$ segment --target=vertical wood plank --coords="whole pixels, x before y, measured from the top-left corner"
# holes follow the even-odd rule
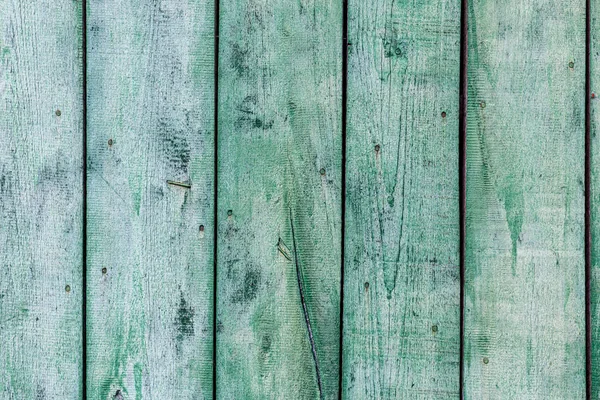
[[[585,397],[584,152],[585,1],[536,0],[525,2],[518,0],[472,0],[469,11],[469,78],[467,137],[467,202],[465,304],[465,399],[529,398],[581,399]]]
[[[218,204],[217,333],[217,399],[338,398],[341,231],[341,85],[342,1],[236,0],[221,2],[219,72]]]
[[[591,0],[589,12],[590,22],[590,83],[590,171],[590,209],[591,217],[590,221],[591,237],[591,283],[590,287],[591,313],[591,334],[592,338],[591,355],[591,383],[592,387],[591,394],[591,399],[600,399],[600,273],[600,137],[600,116],[598,100],[600,84],[600,4],[598,0]]]
[[[88,0],[88,245],[87,266],[88,296],[88,394],[93,399],[198,399],[212,397],[213,249],[214,117],[214,1],[144,0]]]
[[[82,9],[80,3],[68,0],[50,1],[41,0],[27,1],[0,0],[0,399],[79,399],[82,393],[82,294],[83,184]]]
[[[349,0],[349,31],[346,237],[344,293],[343,392],[347,399],[448,399],[457,397],[459,388],[460,301],[459,254],[458,116],[460,51],[460,0],[430,0],[422,2],[399,2],[391,0],[378,0],[373,3]]]

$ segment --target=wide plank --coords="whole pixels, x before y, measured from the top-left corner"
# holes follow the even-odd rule
[[[82,302],[83,252],[83,114],[82,13],[81,3],[68,0],[48,1],[44,0],[26,1],[0,0],[0,399],[80,399],[82,394]]]
[[[468,104],[467,129],[467,195],[466,236],[464,391],[466,399],[583,399],[585,395],[585,310],[584,210],[585,13],[585,1],[533,0],[471,0],[469,5]]]
[[[460,44],[460,0],[429,0],[421,2],[399,2],[392,0],[363,1],[349,0],[347,151],[343,368],[343,395],[348,399],[456,399],[459,389],[460,308],[458,139]]]
[[[212,397],[213,304],[214,160],[214,1],[172,0],[89,0],[87,25],[88,83],[88,134],[87,309],[87,385],[89,398],[96,399],[203,399]]]
[[[341,246],[341,130],[342,2],[335,0],[233,0],[220,3],[218,158],[217,320],[216,394],[218,399],[333,399],[338,397]]]

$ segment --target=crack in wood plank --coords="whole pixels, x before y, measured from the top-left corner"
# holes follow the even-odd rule
[[[319,392],[319,398],[323,400],[323,393],[318,360],[314,338],[304,294],[301,274],[298,260],[295,234],[291,207],[290,209],[290,223],[292,236],[293,252],[296,271],[298,285],[302,308],[307,328],[313,358],[315,365],[316,376]]]

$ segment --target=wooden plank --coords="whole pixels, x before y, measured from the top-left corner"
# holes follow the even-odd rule
[[[567,399],[585,398],[584,143],[585,1],[534,0],[526,2],[518,0],[472,0],[469,9],[469,90],[467,130],[467,203],[465,299],[465,399]]]
[[[600,294],[600,158],[600,116],[598,100],[600,93],[600,2],[596,0],[591,0],[589,13],[591,26],[590,35],[590,136],[590,208],[591,216],[590,220],[591,240],[591,283],[590,287],[591,309],[591,335],[592,339],[591,354],[591,399],[600,399],[600,345]]]
[[[51,1],[0,1],[0,399],[71,399],[82,398],[82,369],[83,177],[82,14],[81,3],[67,0]]]
[[[342,1],[236,0],[221,2],[219,72],[218,193],[217,346],[217,399],[245,398],[278,399],[338,398],[341,244],[341,123]]]
[[[96,399],[190,399],[209,398],[212,394],[213,298],[214,76],[214,1],[174,0],[151,1],[88,0],[88,241],[87,275],[88,287],[88,395]]]
[[[378,0],[373,3],[349,0],[348,122],[347,127],[347,182],[343,367],[343,398],[356,399],[457,399],[459,389],[460,299],[459,259],[458,108],[460,53],[460,0],[434,0],[423,2],[399,2],[391,0]]]

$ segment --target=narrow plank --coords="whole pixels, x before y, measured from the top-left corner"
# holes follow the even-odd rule
[[[214,1],[174,0],[88,0],[88,244],[87,267],[88,295],[88,395],[95,399],[191,399],[210,398],[212,393],[213,252],[214,122]]]
[[[304,0],[293,2],[282,0],[237,0],[221,2],[219,73],[217,317],[217,399],[285,399],[334,398],[338,396],[341,245],[341,104],[342,1],[334,0]]]
[[[25,1],[0,0],[0,399],[73,399],[82,398],[82,363],[83,183],[82,10],[80,3],[68,0],[50,1],[43,0]]]
[[[399,2],[391,0],[378,0],[373,3],[349,0],[349,31],[346,230],[344,307],[343,380],[344,399],[457,399],[459,389],[460,301],[459,237],[458,133],[460,46],[460,0],[430,0],[423,2]]]
[[[465,297],[465,399],[581,399],[585,397],[584,161],[585,1],[534,0],[526,2],[518,0],[472,0],[469,9],[469,36],[467,146],[467,205]]]
[[[600,196],[600,116],[598,100],[600,92],[600,2],[596,0],[591,0],[589,12],[590,22],[590,77],[590,155],[590,203],[591,257],[591,283],[590,287],[591,313],[591,334],[592,338],[591,355],[591,399],[600,399],[600,345],[600,294]]]

